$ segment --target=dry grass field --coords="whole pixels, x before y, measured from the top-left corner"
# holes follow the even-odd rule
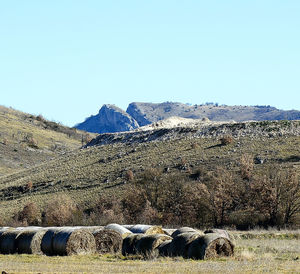
[[[300,272],[300,231],[275,231],[271,232],[267,231],[253,231],[251,232],[233,232],[236,246],[236,253],[234,257],[214,260],[201,261],[189,260],[185,260],[181,258],[160,258],[152,260],[143,260],[136,257],[132,257],[126,258],[120,255],[88,256],[49,257],[41,255],[0,255],[0,270],[9,273],[254,273],[260,273],[264,272],[273,273],[296,273]]]

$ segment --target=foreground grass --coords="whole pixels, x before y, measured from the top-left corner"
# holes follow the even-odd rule
[[[248,273],[257,272],[290,273],[295,273],[300,272],[300,239],[255,238],[249,239],[236,238],[236,252],[235,257],[204,261],[185,260],[181,258],[160,258],[148,261],[134,258],[126,258],[118,255],[90,256],[52,257],[32,255],[0,255],[0,270],[9,273]]]

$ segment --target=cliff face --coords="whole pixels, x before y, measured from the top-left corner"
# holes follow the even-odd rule
[[[97,115],[92,116],[88,118],[83,122],[74,126],[78,129],[81,129],[90,132],[99,133],[120,132],[125,131],[129,131],[139,127],[138,123],[128,114],[123,110],[113,105],[104,104]]]

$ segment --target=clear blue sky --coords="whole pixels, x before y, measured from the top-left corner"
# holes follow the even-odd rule
[[[176,101],[185,103],[200,104],[208,101],[231,105],[271,105],[284,109],[300,109],[300,0],[293,0],[208,0],[181,1],[171,0],[144,1],[118,0],[114,1],[88,0],[53,0],[49,1],[31,0],[2,0],[0,6],[0,104],[35,114],[41,114],[48,118],[71,126],[98,112],[103,103],[113,103],[125,109],[131,101],[148,102]]]

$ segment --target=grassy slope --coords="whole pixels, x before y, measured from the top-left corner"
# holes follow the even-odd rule
[[[299,256],[300,258],[300,238],[294,239],[294,235],[300,236],[299,231],[292,232],[277,232],[278,235],[287,235],[291,237],[273,238],[262,238],[258,236],[270,233],[262,231],[251,233],[254,237],[250,239],[243,239],[237,236],[235,257],[214,260],[202,261],[185,260],[181,258],[160,258],[148,261],[142,260],[132,260],[118,255],[90,256],[50,257],[39,255],[0,255],[0,269],[10,273],[39,273],[55,272],[58,273],[251,273],[255,272],[288,273],[295,273],[300,271]],[[239,235],[237,231],[234,235]]]
[[[20,171],[25,168],[28,168],[57,156],[63,153],[79,148],[81,145],[81,138],[82,134],[86,135],[86,133],[57,124],[32,115],[20,112],[6,107],[0,106],[0,176]],[[27,141],[28,137],[32,137],[37,144],[37,148],[30,146],[29,142]]]
[[[94,201],[99,195],[104,193],[108,195],[112,193],[121,195],[128,185],[123,176],[125,170],[130,169],[136,174],[151,166],[162,168],[169,167],[170,172],[179,172],[177,167],[184,158],[193,169],[204,164],[212,170],[221,165],[231,169],[238,169],[239,161],[242,154],[247,153],[267,159],[265,163],[254,166],[258,172],[271,164],[289,166],[299,168],[300,142],[300,136],[263,137],[243,136],[235,140],[232,144],[225,146],[214,146],[219,143],[218,137],[169,140],[155,142],[149,142],[138,144],[121,144],[107,145],[78,150],[65,154],[59,158],[40,165],[34,168],[0,178],[0,188],[1,210],[3,216],[10,216],[28,201],[34,201],[42,207],[53,197],[62,192],[66,192],[79,203],[88,203]],[[33,188],[30,192],[23,189],[30,180],[33,184]],[[192,143],[198,143],[198,148],[192,148]]]

